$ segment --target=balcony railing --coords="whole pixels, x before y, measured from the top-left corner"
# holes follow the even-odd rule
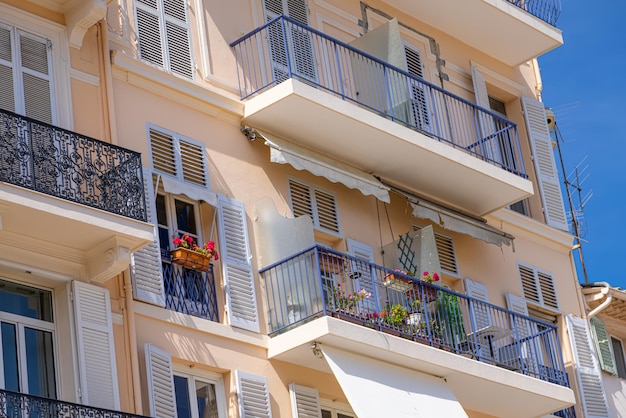
[[[9,183],[70,201],[141,221],[146,221],[146,211],[140,153],[136,152],[91,138],[0,109],[0,181]]]
[[[4,418],[23,418],[27,417],[40,418],[77,418],[81,417],[100,418],[145,418],[139,415],[104,409],[46,398],[15,392],[0,389],[0,416]]]
[[[314,246],[261,270],[267,294],[270,336],[275,336],[321,316],[330,316],[433,346],[560,385],[568,386],[557,330],[555,326],[444,288],[427,283],[414,277],[319,246]]]
[[[555,27],[561,12],[561,5],[560,0],[506,0],[510,3],[526,11],[536,17]]]
[[[189,269],[167,262],[163,262],[162,267],[164,282],[166,304],[166,308],[175,311],[195,316],[217,322],[219,322],[219,315],[217,305],[217,300],[214,275],[212,264],[206,272],[201,272]],[[165,259],[169,260],[169,253],[164,255]]]
[[[279,16],[231,44],[234,50],[239,70],[239,86],[242,99],[270,88],[290,78],[294,78],[364,107],[385,117],[418,131],[522,177],[526,178],[516,124],[491,111],[478,106],[401,69],[397,68],[285,16]]]

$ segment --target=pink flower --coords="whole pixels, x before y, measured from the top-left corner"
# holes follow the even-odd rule
[[[439,275],[435,272],[433,275],[433,281],[439,281],[440,279]]]

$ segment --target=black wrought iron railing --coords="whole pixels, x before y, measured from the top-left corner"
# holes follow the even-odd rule
[[[77,203],[134,219],[146,221],[146,211],[141,160],[139,153],[4,110],[0,110],[0,181],[9,183]]]
[[[321,246],[313,246],[261,270],[267,296],[270,336],[278,335],[321,316],[329,316],[440,348],[559,385],[568,386],[568,378],[564,368],[557,328],[553,325],[427,282],[400,271],[390,269]]]
[[[0,389],[0,418],[81,418],[85,417],[94,418],[146,418],[142,416],[123,412],[105,409],[46,398]]]
[[[166,303],[166,308],[175,311],[195,316],[217,322],[219,322],[219,317],[213,265],[211,265],[207,271],[202,272],[185,268],[179,265],[163,262],[162,265],[164,280]]]
[[[522,177],[527,178],[520,147],[516,124],[489,109],[485,109],[408,72],[396,67],[286,16],[279,16],[230,44],[237,60],[240,94],[243,99],[264,91],[289,79],[296,79],[351,102],[440,141]]]
[[[561,12],[561,4],[560,0],[506,0],[510,3],[526,11],[536,17],[555,27]]]

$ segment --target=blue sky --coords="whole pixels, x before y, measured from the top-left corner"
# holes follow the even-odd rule
[[[568,174],[578,165],[587,169],[588,178],[582,185],[582,194],[594,193],[589,202],[585,205],[582,225],[583,251],[589,282],[608,282],[613,286],[626,288],[626,274],[623,242],[626,234],[626,218],[625,214],[626,191],[626,2],[614,0],[562,0],[562,12],[556,26],[563,31],[564,45],[539,58],[543,82],[543,103],[555,111],[556,121],[563,138],[562,149]],[[584,277],[579,267],[579,281],[584,282]]]

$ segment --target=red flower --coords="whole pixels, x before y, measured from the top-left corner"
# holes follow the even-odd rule
[[[438,281],[440,280],[439,275],[435,272],[433,275],[433,281]]]

